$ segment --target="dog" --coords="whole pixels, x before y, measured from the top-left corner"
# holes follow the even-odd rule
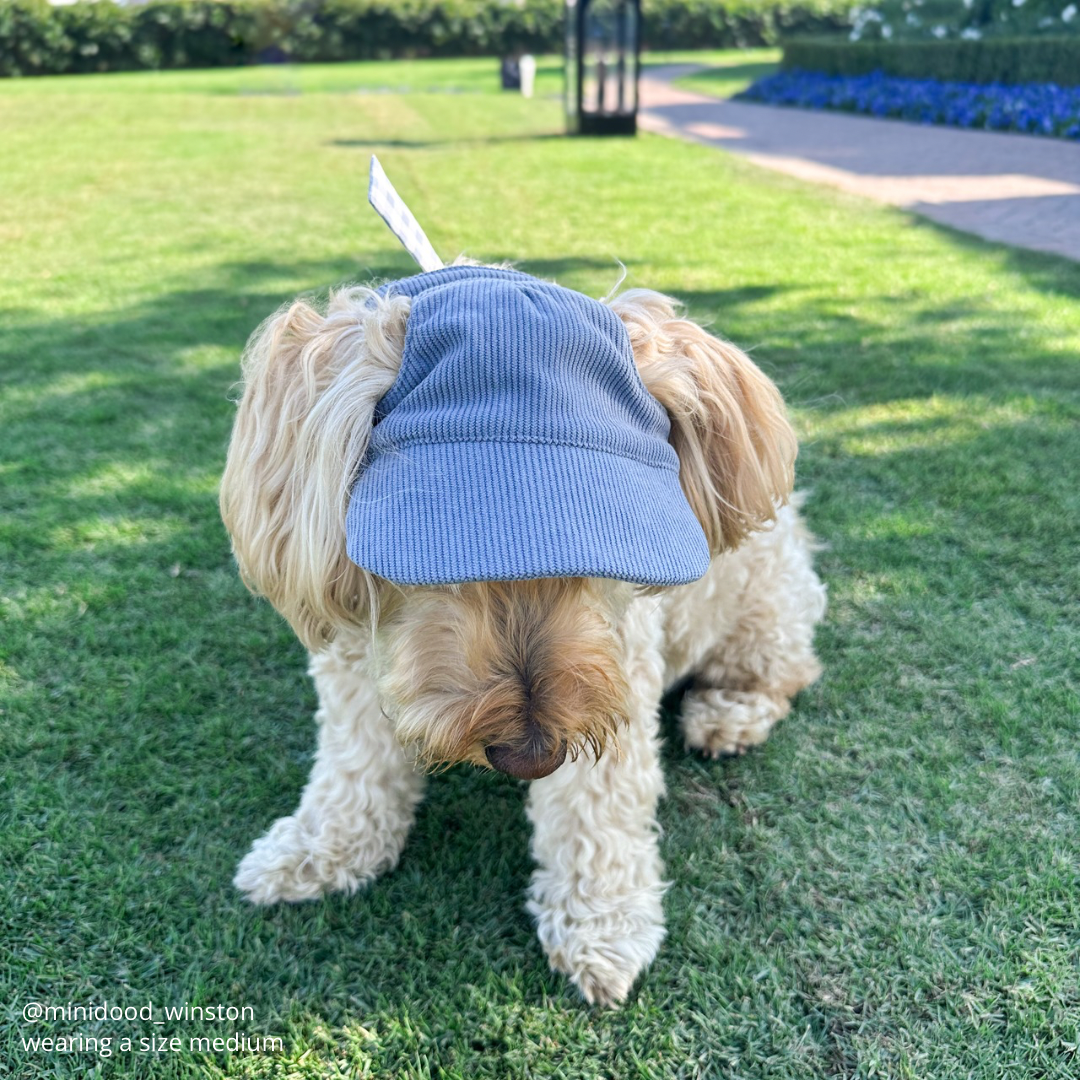
[[[465,762],[531,782],[527,803],[535,862],[527,905],[552,968],[568,976],[589,1004],[619,1004],[654,957],[665,935],[656,809],[665,788],[658,757],[659,704],[666,689],[692,678],[680,712],[686,746],[710,757],[739,754],[764,741],[799,692],[822,673],[813,649],[814,627],[825,611],[825,590],[811,563],[816,546],[792,495],[797,444],[779,390],[744,353],[682,315],[673,299],[636,288],[602,302],[572,295],[617,356],[631,357],[622,383],[662,416],[675,496],[621,495],[619,503],[661,532],[688,506],[692,571],[667,575],[601,568],[603,573],[528,572],[463,576],[382,576],[383,562],[415,548],[420,562],[445,558],[440,533],[422,544],[395,521],[359,563],[348,545],[368,543],[371,523],[346,536],[379,433],[395,414],[380,411],[403,377],[403,358],[430,336],[425,293],[354,286],[332,293],[325,314],[301,299],[267,320],[249,341],[242,363],[242,390],[221,489],[221,510],[244,582],[274,605],[307,648],[318,698],[318,752],[295,814],[279,819],[240,862],[234,884],[255,904],[311,900],[331,891],[350,893],[396,866],[430,768]],[[454,513],[440,526],[462,541],[502,542],[506,530]],[[525,308],[550,287],[517,272],[466,265],[503,287],[525,290]],[[638,537],[663,561],[682,541],[654,543],[648,530]],[[377,512],[404,485],[382,489],[367,507]],[[541,492],[512,511],[532,514],[549,497]],[[390,446],[380,459],[396,469],[402,453]],[[468,332],[482,335],[501,321],[497,314]],[[535,536],[507,540],[528,550]],[[432,507],[456,495],[437,490]],[[511,486],[532,482],[525,468]]]

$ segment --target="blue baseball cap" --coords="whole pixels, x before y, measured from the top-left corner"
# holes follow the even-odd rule
[[[648,585],[685,584],[702,577],[711,560],[706,538],[680,487],[678,457],[668,441],[670,426],[665,410],[647,391],[636,370],[627,331],[614,311],[584,295],[512,270],[460,266],[444,268],[391,283],[379,291],[412,297],[399,376],[378,405],[368,453],[352,488],[346,523],[348,556],[362,568],[399,585],[421,585],[576,576],[612,578]]]

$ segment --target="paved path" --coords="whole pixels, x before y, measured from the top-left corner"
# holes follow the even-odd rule
[[[697,68],[682,65],[648,69],[641,80],[642,114],[639,121],[644,129],[686,138],[745,156],[756,164],[911,210],[938,222],[990,239],[1080,260],[1080,144],[1028,135],[968,131],[837,113],[732,102],[691,93],[671,86],[669,81]]]

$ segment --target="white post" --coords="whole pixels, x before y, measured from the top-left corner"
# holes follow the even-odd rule
[[[526,54],[521,57],[519,63],[521,95],[526,98],[531,98],[533,94],[534,82],[536,70],[536,60],[534,56]]]

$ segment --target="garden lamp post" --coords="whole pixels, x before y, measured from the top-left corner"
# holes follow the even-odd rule
[[[638,102],[638,77],[640,64],[641,0],[567,0],[565,74],[566,103],[569,131],[581,134],[635,134]]]

